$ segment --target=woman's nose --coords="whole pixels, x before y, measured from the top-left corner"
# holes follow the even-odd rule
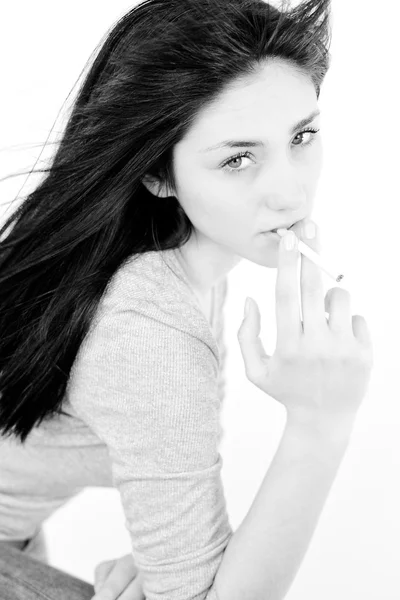
[[[292,211],[300,210],[302,206],[304,206],[307,200],[306,190],[301,186],[300,190],[298,185],[289,185],[286,183],[285,185],[281,185],[279,189],[268,190],[265,195],[265,200],[271,210],[281,210],[286,209]]]

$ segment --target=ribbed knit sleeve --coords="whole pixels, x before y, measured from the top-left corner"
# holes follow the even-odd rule
[[[225,341],[225,326],[224,311],[228,288],[228,282],[227,278],[224,278],[218,288],[217,303],[216,301],[215,312],[216,317],[215,324],[215,334],[217,343],[219,348],[220,358],[220,367],[218,375],[218,393],[221,403],[224,401],[226,384],[226,367],[227,349]]]
[[[159,308],[163,300],[133,301],[104,312],[82,344],[72,371],[67,392],[68,400],[77,414],[107,446],[111,461],[113,482],[119,491],[131,542],[134,559],[143,576],[143,589],[146,600],[218,600],[213,583],[226,547],[233,532],[229,523],[221,477],[222,459],[217,447],[221,437],[218,363],[208,344],[193,332],[194,328],[185,331],[182,311]]]

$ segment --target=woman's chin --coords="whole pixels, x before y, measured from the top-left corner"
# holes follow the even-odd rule
[[[258,237],[257,244],[258,248],[257,255],[253,261],[254,262],[263,266],[270,268],[277,268],[278,264],[278,259],[279,247],[280,235],[269,232],[265,233],[260,233]]]

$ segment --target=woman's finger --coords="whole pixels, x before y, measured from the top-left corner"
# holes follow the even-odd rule
[[[95,569],[95,579],[94,588],[96,593],[99,591],[113,568],[117,560],[111,560],[105,561],[97,565]]]
[[[286,249],[284,240],[295,234],[292,230],[283,236],[279,243],[279,250],[275,291],[276,309],[277,335],[277,341],[276,345],[277,351],[283,355],[286,352],[290,352],[298,346],[298,342],[303,332],[301,324],[300,311],[300,300],[298,291],[297,274],[297,269],[299,253],[297,246],[290,250]]]
[[[118,596],[118,600],[147,600],[143,592],[143,584],[141,575],[139,574],[128,586],[120,596]]]
[[[323,333],[327,331],[327,324],[325,312],[324,298],[325,294],[321,268],[306,256],[301,253],[301,263],[300,286],[304,333],[316,339]],[[308,220],[306,223],[314,224],[315,234],[315,238],[307,239],[304,234],[303,225],[296,233],[299,239],[318,254],[321,252],[321,245],[319,229],[315,222]]]
[[[119,599],[120,595],[128,586],[136,576],[138,571],[134,564],[132,555],[129,554],[117,560],[107,577],[96,593],[96,600],[103,600],[104,595],[104,600]]]

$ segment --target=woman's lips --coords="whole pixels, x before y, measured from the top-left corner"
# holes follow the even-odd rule
[[[266,232],[262,232],[262,234],[269,237],[273,239],[280,240],[280,237],[278,233],[273,231],[264,231]]]

